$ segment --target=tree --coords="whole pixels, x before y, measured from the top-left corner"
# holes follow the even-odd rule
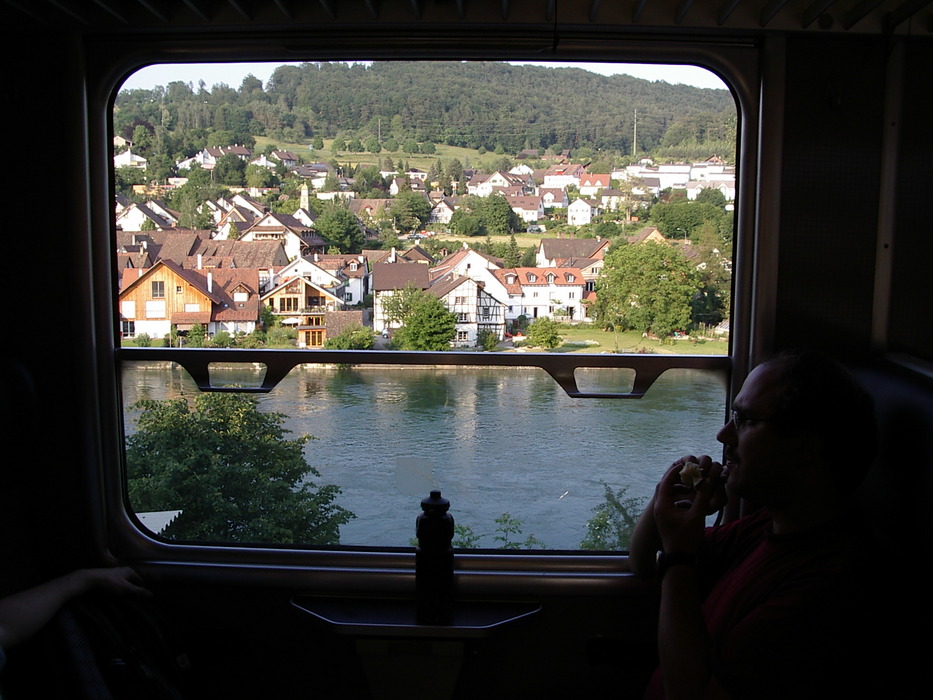
[[[252,164],[248,164],[245,169],[245,179],[247,186],[258,188],[270,188],[278,185],[279,181],[274,171],[264,166]]]
[[[244,186],[246,182],[246,163],[233,153],[226,153],[217,159],[213,172],[214,179],[218,182],[232,186]]]
[[[474,198],[473,203],[473,211],[479,218],[483,226],[490,235],[506,235],[520,228],[521,222],[518,216],[512,208],[507,199],[502,195],[497,193],[486,197]]]
[[[671,246],[649,242],[638,244],[615,244],[605,257],[603,272],[597,283],[597,299],[593,307],[596,318],[606,328],[634,329],[646,332],[651,331],[661,338],[672,335],[675,330],[688,328],[691,318],[691,301],[699,288],[691,266],[679,250]]]
[[[530,345],[537,347],[543,347],[551,349],[559,346],[562,341],[559,331],[559,324],[552,319],[545,317],[539,317],[532,322],[528,328],[527,341]]]
[[[389,323],[403,324],[405,320],[413,311],[420,298],[423,291],[409,282],[404,288],[395,290],[392,294],[384,296],[382,302],[383,314]]]
[[[644,503],[644,499],[626,496],[628,487],[623,487],[615,492],[606,484],[604,484],[604,501],[593,508],[596,515],[587,522],[587,532],[580,545],[581,550],[628,550],[632,533]]]
[[[522,254],[514,234],[510,234],[509,240],[505,254],[503,257],[503,264],[506,269],[520,266],[522,258]]]
[[[329,246],[334,246],[343,253],[351,253],[360,252],[365,241],[365,235],[358,219],[347,207],[337,200],[333,200],[327,203],[315,223],[315,229]]]
[[[405,233],[422,226],[429,216],[431,209],[431,204],[424,196],[416,192],[410,190],[400,192],[392,203],[391,212],[396,227],[400,232]]]
[[[171,539],[222,542],[309,544],[339,544],[339,527],[356,516],[333,502],[341,490],[335,485],[316,486],[308,479],[321,474],[304,460],[304,447],[311,436],[288,439],[282,414],[259,412],[257,398],[237,393],[203,393],[196,397],[192,408],[184,397],[165,401],[145,400],[134,406],[142,411],[137,420],[137,431],[127,438],[127,454],[129,498],[136,512],[176,510],[182,511],[162,533]]]
[[[485,229],[482,224],[479,217],[464,208],[458,208],[453,213],[448,225],[451,232],[459,236],[477,236],[485,234]]]
[[[675,239],[688,237],[694,241],[696,232],[704,223],[711,222],[721,229],[724,225],[723,219],[727,218],[723,209],[715,205],[701,202],[679,201],[670,203],[660,203],[653,206],[650,213],[650,219],[666,237]]]
[[[324,349],[347,350],[368,350],[373,348],[374,344],[374,336],[372,330],[359,325],[346,328],[338,335],[327,339],[324,344]]]
[[[393,343],[399,350],[426,351],[436,351],[447,350],[456,334],[456,315],[448,310],[441,300],[434,294],[410,285],[386,298],[383,307],[387,320],[403,324],[395,333]]]

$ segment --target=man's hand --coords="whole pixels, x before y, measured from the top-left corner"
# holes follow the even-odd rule
[[[686,456],[674,462],[659,482],[653,504],[653,513],[664,551],[694,553],[698,551],[702,538],[706,516],[718,510],[725,501],[723,466],[705,455],[700,457]],[[686,463],[698,463],[705,478],[694,488],[681,482],[680,473]]]

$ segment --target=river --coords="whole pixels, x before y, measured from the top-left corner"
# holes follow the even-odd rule
[[[434,487],[450,500],[456,524],[469,526],[480,538],[480,547],[495,547],[495,519],[505,512],[521,522],[521,540],[531,535],[546,549],[578,549],[596,505],[603,501],[605,484],[616,490],[627,486],[626,497],[648,498],[665,467],[685,453],[721,455],[715,436],[723,421],[726,390],[722,377],[689,369],[665,372],[643,399],[574,399],[567,396],[545,372],[531,368],[399,367],[338,368],[307,365],[296,368],[273,392],[260,396],[260,409],[283,413],[291,433],[314,435],[306,447],[307,461],[322,473],[316,482],[340,485],[339,503],[358,517],[341,528],[341,545],[408,546],[414,535],[420,500]],[[198,391],[183,368],[129,363],[122,376],[128,431],[133,428],[131,406],[138,400],[193,396]],[[588,377],[603,387],[618,383],[625,370],[587,370]],[[255,380],[254,371],[238,369],[227,381]]]

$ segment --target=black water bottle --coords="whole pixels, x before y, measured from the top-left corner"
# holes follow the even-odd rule
[[[421,501],[422,513],[416,518],[416,533],[418,540],[416,551],[416,593],[417,619],[419,624],[442,625],[450,623],[453,603],[453,578],[454,562],[452,544],[454,521],[449,511],[449,500],[442,498],[440,490],[432,490],[429,496]]]

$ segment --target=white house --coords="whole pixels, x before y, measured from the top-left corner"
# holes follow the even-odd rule
[[[610,174],[592,174],[586,173],[580,179],[579,188],[579,192],[582,196],[589,197],[597,195],[603,190],[610,187],[611,183],[611,178]]]
[[[582,320],[586,314],[582,303],[586,289],[586,281],[580,269],[570,267],[558,268],[521,267],[495,270],[494,274],[507,292],[509,305],[515,318],[522,314],[529,319],[544,317],[560,317],[572,320]]]
[[[521,196],[519,197],[508,197],[508,202],[514,212],[526,223],[534,223],[543,218],[544,218],[544,209],[541,197],[537,196]]]
[[[281,240],[284,246],[289,259],[294,260],[300,256],[316,252],[323,252],[326,245],[325,241],[312,229],[289,215],[267,212],[253,223],[242,233],[240,240],[247,241],[272,240]]]
[[[565,189],[561,188],[546,188],[542,187],[538,189],[538,194],[541,198],[544,209],[559,208],[564,208],[568,206],[569,202],[569,197]]]
[[[480,197],[485,197],[497,191],[503,190],[523,192],[529,187],[528,176],[524,176],[502,171],[497,171],[487,176],[478,173],[468,184],[468,194]]]
[[[125,231],[141,231],[148,222],[150,227],[156,230],[176,227],[178,222],[176,216],[165,215],[151,207],[152,201],[145,204],[130,203],[119,212],[116,217],[116,226]]]
[[[394,250],[389,261],[372,263],[373,321],[373,328],[378,331],[386,330],[399,327],[399,323],[387,318],[384,305],[385,299],[404,289],[410,285],[418,289],[427,289],[430,285],[427,265],[402,260],[399,256],[395,255]]]
[[[580,226],[590,224],[598,212],[598,203],[592,200],[581,198],[577,198],[567,208],[567,221],[569,225]]]
[[[428,221],[432,223],[449,224],[453,214],[456,209],[455,199],[450,197],[444,197],[436,202],[431,210]]]
[[[544,172],[542,187],[549,188],[565,189],[568,185],[579,186],[581,178],[586,174],[585,169],[581,164],[557,164],[550,167]]]
[[[440,298],[448,309],[456,315],[456,334],[454,343],[455,347],[471,347],[477,345],[478,336],[485,331],[493,332],[498,340],[504,339],[505,323],[505,304],[495,298],[485,290],[484,284],[471,278],[454,274],[449,274],[434,280],[429,290]]]
[[[715,189],[720,191],[724,196],[727,201],[734,201],[736,194],[736,185],[734,176],[730,178],[724,179],[695,180],[688,183],[686,188],[688,200],[694,201],[703,189]]]
[[[113,160],[115,168],[126,167],[130,167],[145,170],[147,167],[148,161],[143,157],[132,153],[131,150],[127,150],[114,156]]]

